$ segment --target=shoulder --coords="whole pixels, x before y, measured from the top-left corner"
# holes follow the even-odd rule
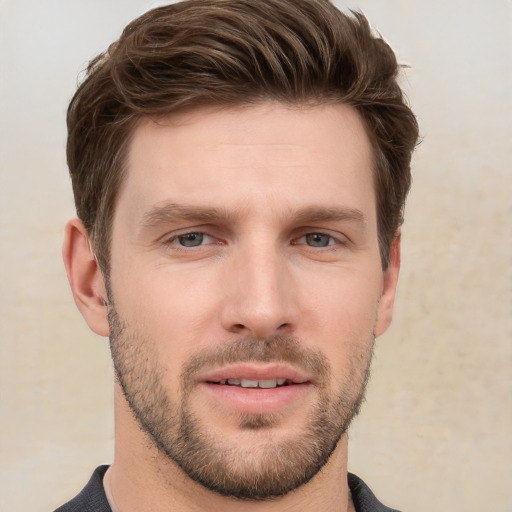
[[[370,489],[364,482],[364,481],[355,475],[348,472],[348,482],[355,508],[357,512],[400,512],[382,504],[376,497]]]
[[[70,501],[58,508],[53,512],[111,512],[103,487],[103,477],[108,467],[107,465],[99,467],[95,470],[87,484],[77,496]]]

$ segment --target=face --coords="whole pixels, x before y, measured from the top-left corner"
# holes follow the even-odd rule
[[[360,406],[368,373],[374,337],[387,328],[394,285],[383,273],[379,253],[370,143],[357,113],[346,105],[294,108],[274,104],[264,104],[241,109],[203,109],[177,115],[166,121],[144,121],[136,128],[129,155],[126,180],[120,192],[112,232],[109,323],[114,365],[126,398],[138,422],[157,448],[194,480],[217,493],[255,501],[285,494],[312,479],[327,461]]]

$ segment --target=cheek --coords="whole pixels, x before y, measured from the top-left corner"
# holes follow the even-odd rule
[[[316,327],[321,329],[328,327],[339,334],[348,333],[366,332],[369,326],[373,328],[382,285],[382,274],[367,268],[367,272],[353,272],[349,271],[329,274],[320,279],[317,274],[310,282],[310,286],[305,282],[303,292],[304,302],[313,313],[316,318]]]
[[[217,294],[211,292],[214,288],[208,280],[189,275],[187,272],[171,272],[170,269],[160,268],[153,271],[137,272],[128,270],[113,283],[114,300],[120,316],[149,343],[153,344],[160,360],[165,361],[167,366],[178,371],[184,360],[217,337],[216,328]]]
[[[322,287],[317,287],[314,293],[306,294],[311,322],[303,324],[304,330],[300,337],[313,348],[321,350],[331,363],[333,374],[338,376],[336,380],[342,379],[338,384],[348,385],[351,380],[358,380],[364,379],[364,375],[358,374],[366,368],[372,351],[377,310],[380,288],[375,282],[380,283],[379,279],[371,276],[370,270],[367,275],[346,274],[341,278],[332,278],[325,281]]]

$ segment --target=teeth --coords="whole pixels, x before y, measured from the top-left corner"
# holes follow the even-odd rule
[[[255,388],[270,389],[275,388],[278,386],[282,386],[286,384],[286,379],[267,379],[263,380],[241,379],[229,379],[225,380],[221,380],[218,384],[224,385],[226,384],[234,386],[239,386],[245,388]]]
[[[248,388],[257,388],[258,386],[258,382],[257,380],[241,379],[241,387]]]
[[[264,389],[275,388],[277,383],[276,380],[277,379],[270,379],[268,380],[260,380],[259,383],[259,387]]]

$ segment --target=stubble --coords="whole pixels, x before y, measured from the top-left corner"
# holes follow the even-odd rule
[[[256,501],[269,500],[285,495],[310,481],[328,461],[342,435],[346,432],[352,420],[358,413],[364,398],[373,348],[373,334],[360,345],[365,347],[365,353],[353,354],[341,383],[335,386],[329,362],[321,352],[304,347],[295,337],[277,336],[264,340],[247,337],[240,338],[226,345],[196,354],[185,363],[181,371],[179,400],[172,401],[164,376],[164,368],[157,356],[154,344],[119,316],[112,302],[109,309],[110,342],[116,376],[135,418],[157,448],[192,479],[208,489],[221,495],[239,499]],[[258,434],[264,432],[265,441],[242,447],[230,444],[228,438],[217,435],[194,413],[192,396],[197,382],[196,376],[206,369],[245,362],[285,363],[303,370],[313,377],[318,390],[318,399],[309,413],[300,433],[285,440],[273,440],[272,429],[278,426],[282,419],[279,413],[265,414],[238,414],[237,419],[239,432]]]

